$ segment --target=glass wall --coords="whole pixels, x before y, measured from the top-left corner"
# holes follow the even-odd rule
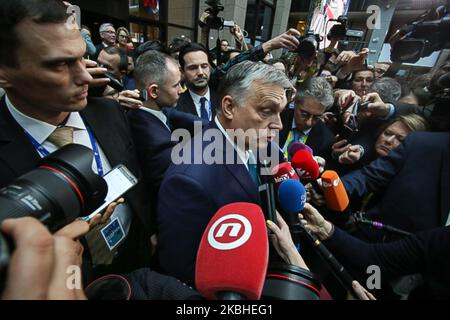
[[[198,7],[199,0],[129,0],[129,13],[130,29],[134,40],[141,43],[150,40],[159,40],[167,44],[175,37],[188,37],[191,39],[196,39],[197,33],[197,27]]]
[[[252,44],[257,45],[270,39],[271,38],[276,2],[276,0],[248,0],[245,24],[245,29],[248,33],[248,38]]]

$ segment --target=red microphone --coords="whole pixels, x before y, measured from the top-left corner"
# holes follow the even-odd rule
[[[282,182],[289,179],[299,180],[299,177],[294,169],[289,162],[283,162],[273,167],[272,171],[272,175],[275,187],[277,189]]]
[[[264,284],[268,262],[268,241],[266,224],[262,209],[257,204],[240,202],[227,205],[218,210],[209,223],[204,233],[197,253],[195,282],[197,290],[208,299],[229,300],[241,300],[245,299],[256,300],[260,298]]]
[[[292,166],[296,171],[301,181],[313,181],[317,179],[319,175],[319,166],[310,153],[306,150],[298,150],[292,158],[291,162]]]
[[[331,210],[335,211],[342,212],[348,207],[349,203],[349,199],[347,193],[343,184],[338,175],[335,171],[331,170],[327,170],[323,172],[321,177],[322,183],[322,188],[324,195],[327,207]]]

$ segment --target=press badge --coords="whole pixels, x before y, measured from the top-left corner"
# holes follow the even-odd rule
[[[110,251],[114,249],[125,237],[125,233],[121,224],[118,218],[113,219],[108,225],[101,229],[101,233]]]

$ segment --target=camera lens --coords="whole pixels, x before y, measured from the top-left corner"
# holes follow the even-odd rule
[[[283,263],[271,263],[268,268],[267,274],[262,295],[262,300],[319,300],[320,296],[321,284],[310,271],[299,267]]]
[[[298,54],[302,57],[306,59],[308,59],[313,58],[316,52],[316,49],[318,45],[316,39],[312,36],[307,36],[301,40],[299,45],[297,49]]]
[[[55,231],[79,217],[90,213],[102,204],[107,192],[107,183],[92,171],[92,165],[93,157],[92,150],[84,146],[76,144],[69,144],[46,157],[40,161],[37,168],[18,178],[12,183],[0,190],[0,221],[9,218],[15,218],[29,216],[35,217],[48,227],[51,232]]]

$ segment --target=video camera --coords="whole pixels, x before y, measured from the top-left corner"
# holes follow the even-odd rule
[[[308,60],[314,58],[319,48],[319,45],[322,40],[322,38],[319,34],[315,34],[311,31],[307,31],[305,35],[297,37],[296,37],[299,42],[299,44],[295,52],[301,57]]]
[[[224,7],[219,0],[208,0],[204,2],[210,6],[204,11],[209,14],[203,21],[202,17],[199,21],[200,27],[207,26],[211,29],[218,29],[216,30],[222,29],[225,27],[233,28],[235,25],[234,21],[226,21],[222,18],[218,16],[219,12],[223,11]]]
[[[410,63],[416,63],[420,58],[428,56],[434,52],[446,48],[450,48],[450,42],[448,36],[450,33],[450,0],[448,0],[446,5],[431,9],[424,13],[411,23],[404,26],[393,35],[389,40],[392,46],[391,53],[391,60],[395,62]]]
[[[80,217],[92,212],[102,204],[107,194],[108,186],[104,179],[93,172],[92,167],[93,156],[92,150],[84,146],[76,144],[69,144],[51,154],[40,161],[37,168],[16,179],[9,185],[0,190],[0,222],[9,218],[16,218],[29,216],[37,219],[42,223],[52,232],[56,231]],[[0,292],[2,287],[6,269],[8,265],[11,246],[0,233]]]

